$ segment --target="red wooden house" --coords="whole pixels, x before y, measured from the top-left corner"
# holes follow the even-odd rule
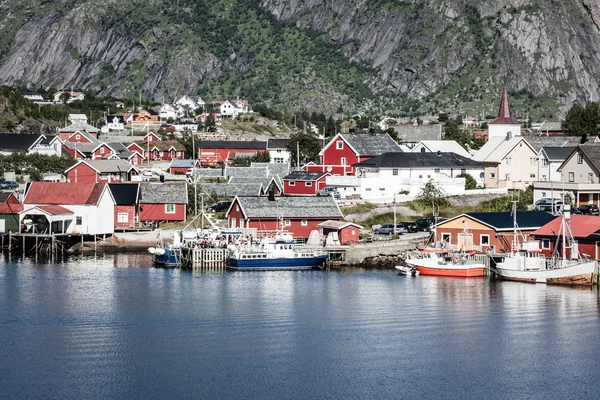
[[[256,228],[261,236],[261,232],[272,232],[281,228],[282,222],[285,230],[292,233],[295,238],[307,239],[312,231],[320,229],[318,225],[328,220],[341,220],[343,216],[335,200],[331,197],[307,196],[309,197],[278,197],[274,199],[267,197],[236,197],[232,203],[226,215],[229,228]]]
[[[600,260],[600,216],[580,215],[571,215],[571,228],[574,240],[576,241],[579,254],[595,260]],[[561,219],[563,218],[558,217],[543,226],[532,233],[532,235],[535,239],[540,241],[540,247],[543,254],[548,257],[552,257],[557,241],[557,237],[560,231]],[[562,257],[562,240],[558,241],[558,255]],[[567,249],[567,257],[571,257],[570,251]]]
[[[326,177],[330,175],[328,172],[317,172],[297,171],[293,171],[282,179],[284,187],[284,193],[288,195],[315,195],[317,190],[320,190],[324,188],[326,183]]]
[[[139,170],[126,160],[116,159],[118,160],[82,160],[65,171],[68,181],[75,183],[114,183],[131,181],[133,176],[139,175]]]
[[[96,136],[84,130],[77,130],[74,132],[59,132],[60,138],[63,142],[78,143],[93,143],[97,142]]]
[[[141,148],[144,159],[148,160],[148,150],[150,155],[150,160],[164,160],[185,159],[185,147],[176,140],[151,140],[147,142],[135,142],[137,147],[133,146],[133,143],[128,146],[129,150]]]
[[[267,141],[201,141],[198,157],[200,160],[202,166],[211,166],[220,163],[226,163],[231,162],[236,155],[243,154],[254,154],[267,151]]]
[[[149,132],[143,139],[144,142],[149,142],[147,141],[153,142],[162,140],[158,135],[152,132]]]
[[[333,175],[339,175],[343,176],[355,174],[355,170],[352,165],[369,159],[376,156],[390,152],[400,152],[404,151],[400,147],[387,133],[379,134],[358,134],[354,133],[344,134],[339,133],[335,136],[323,149],[320,153],[321,159],[321,165],[308,165],[304,168],[310,172],[329,172]]]
[[[19,218],[18,214],[23,211],[23,206],[13,193],[0,192],[0,233],[13,232],[19,232]]]
[[[331,240],[332,244],[337,244],[346,245],[358,243],[360,238],[360,230],[362,226],[351,222],[343,221],[333,221],[329,220],[317,225],[321,230],[322,237],[328,238],[325,240]],[[337,241],[334,239],[337,235]]]
[[[121,230],[134,229],[139,227],[140,219],[140,183],[112,183],[108,185],[115,201],[114,214],[114,224],[115,230]]]
[[[190,168],[194,168],[194,166],[199,167],[199,162],[196,160],[187,160],[173,160],[172,161],[169,167],[169,173],[174,175],[177,174],[185,174]]]
[[[187,182],[150,182],[141,184],[141,196],[140,221],[147,224],[150,223],[157,225],[163,221],[185,221],[186,217],[186,209],[188,201],[187,190]]]

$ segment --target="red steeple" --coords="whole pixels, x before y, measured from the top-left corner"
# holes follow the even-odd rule
[[[497,118],[489,124],[520,124],[510,115],[510,109],[509,105],[507,88],[508,87],[504,86],[502,92],[500,106]]]

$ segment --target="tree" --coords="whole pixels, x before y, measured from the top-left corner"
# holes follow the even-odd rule
[[[564,121],[562,127],[568,135],[586,137],[596,136],[600,134],[600,103],[596,102],[591,102],[584,106],[578,103],[574,104],[567,113]]]
[[[319,139],[309,134],[298,133],[291,136],[288,144],[288,148],[292,161],[292,165],[296,165],[297,161],[297,146],[299,146],[300,154],[300,164],[304,164],[310,162],[317,162],[319,157],[318,155],[321,149],[321,143]]]
[[[70,98],[70,94],[66,92],[63,92],[59,97],[63,104],[67,104],[67,103]]]
[[[214,132],[215,130],[215,121],[213,116],[212,113],[208,113],[207,117],[205,118],[204,125],[206,129],[207,132]]]
[[[465,173],[463,173],[456,176],[465,178],[465,189],[468,190],[472,190],[477,188],[477,184],[475,179],[469,174]]]
[[[444,191],[437,186],[433,180],[429,180],[421,189],[421,192],[416,196],[415,201],[421,203],[422,206],[425,207],[435,206],[437,208],[445,207],[450,204],[448,200]]]

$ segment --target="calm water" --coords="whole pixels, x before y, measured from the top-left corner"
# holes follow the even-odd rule
[[[598,291],[513,283],[428,277],[410,278],[382,271],[197,273],[149,268],[150,259],[147,255],[107,256],[95,258],[80,258],[57,264],[39,264],[29,261],[0,261],[0,399],[44,398],[77,399],[255,398],[260,399],[449,398],[489,399],[494,398],[600,398],[600,311]]]

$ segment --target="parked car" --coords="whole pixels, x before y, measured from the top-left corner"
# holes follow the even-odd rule
[[[9,189],[13,190],[18,188],[19,186],[20,185],[13,181],[4,181],[0,183],[0,189]]]
[[[419,230],[417,224],[414,222],[402,222],[397,225],[402,225],[404,229],[404,231],[409,233],[416,232]]]
[[[232,201],[223,201],[215,203],[214,204],[208,207],[208,211],[211,212],[223,212],[228,210],[231,205]]]
[[[331,196],[335,198],[335,199],[339,199],[340,198],[340,194],[337,190],[336,188],[328,187],[323,187],[325,188],[316,191],[316,195],[319,196]]]
[[[600,215],[600,211],[597,205],[593,204],[585,204],[578,207],[577,210],[581,212],[582,214],[587,215]]]
[[[548,212],[556,214],[562,212],[563,202],[559,200],[558,200],[553,203],[541,203],[537,205],[536,206],[536,210]]]
[[[434,219],[432,218],[420,218],[415,221],[416,226],[419,231],[428,231],[432,228],[434,223]]]
[[[373,229],[373,233],[378,234],[384,234],[388,235],[392,234],[392,233],[394,229],[394,225],[392,224],[385,224],[378,227],[377,227]]]
[[[546,205],[558,204],[558,203],[562,204],[562,200],[555,198],[541,198],[535,202],[535,206]]]

